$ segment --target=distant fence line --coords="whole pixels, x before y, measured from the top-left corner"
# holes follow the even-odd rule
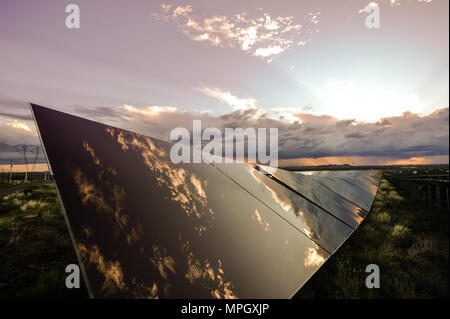
[[[385,174],[385,177],[395,186],[402,189],[410,194],[421,198],[428,206],[443,209],[450,210],[449,203],[449,184],[448,175],[422,176],[396,176]]]

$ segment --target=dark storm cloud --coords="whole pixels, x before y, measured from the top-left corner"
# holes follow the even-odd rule
[[[93,108],[76,105],[70,108],[70,113],[115,126],[169,141],[171,131],[175,128],[182,127],[191,130],[193,119],[201,119],[202,130],[209,127],[219,128],[223,133],[225,128],[278,128],[279,140],[279,158],[284,159],[304,157],[311,158],[337,156],[381,156],[395,158],[407,158],[421,156],[440,156],[449,154],[449,109],[445,108],[437,110],[426,116],[405,112],[402,116],[388,117],[373,123],[361,122],[353,120],[340,120],[331,116],[305,113],[294,114],[298,121],[290,122],[275,118],[270,114],[260,109],[238,110],[218,116],[207,113],[194,114],[186,111],[181,111],[175,108],[154,106],[143,108],[121,106],[117,107],[99,107]],[[3,125],[0,129],[4,133],[0,138],[0,142],[8,145],[17,144],[22,140],[32,143],[37,137],[29,132]]]
[[[169,112],[162,112],[149,116],[144,116],[140,111],[128,112],[128,128],[137,130],[143,133],[168,140],[171,130],[176,127],[184,127],[191,129],[193,119],[202,119],[202,129],[209,127],[217,127],[223,131],[225,127],[235,128],[239,127],[244,129],[248,127],[259,128],[266,128],[277,127],[279,134],[279,158],[317,157],[330,156],[386,156],[398,158],[403,157],[449,155],[449,109],[445,108],[436,111],[426,116],[405,112],[402,116],[388,117],[374,123],[359,122],[352,120],[341,120],[325,115],[320,116],[306,113],[294,114],[300,121],[292,123],[272,118],[265,112],[258,109],[239,110],[216,117],[209,114],[203,114],[195,115],[188,112],[173,111]]]

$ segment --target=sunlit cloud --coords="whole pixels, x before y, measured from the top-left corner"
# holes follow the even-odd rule
[[[307,108],[289,107],[279,107],[266,111],[259,107],[255,99],[244,99],[237,97],[229,92],[217,89],[204,89],[211,96],[231,106],[232,111],[222,115],[215,115],[210,113],[196,114],[188,112],[162,112],[157,116],[147,116],[137,113],[130,113],[133,129],[137,129],[144,134],[155,136],[155,127],[166,135],[159,133],[158,137],[168,140],[170,130],[176,127],[182,127],[191,128],[193,119],[202,119],[202,128],[215,127],[222,131],[227,127],[255,127],[278,128],[280,165],[284,165],[283,160],[304,158],[302,165],[322,165],[339,164],[364,165],[372,163],[383,164],[395,159],[422,158],[433,156],[448,156],[448,108],[438,109],[428,114],[423,114],[412,112],[405,112],[397,116],[381,117],[374,121],[365,122],[352,119],[344,120],[334,116],[311,114]],[[405,99],[413,102],[417,99],[413,96]]]
[[[399,6],[406,3],[408,4],[416,2],[417,3],[430,3],[433,1],[431,0],[407,0],[409,1],[403,0],[382,0],[383,2],[388,3],[393,7],[398,6]]]
[[[296,23],[292,16],[282,16],[272,17],[267,12],[250,18],[250,13],[245,11],[227,16],[215,15],[208,17],[199,17],[193,13],[193,7],[190,5],[172,7],[172,5],[162,3],[160,10],[162,12],[152,15],[157,19],[177,25],[185,35],[194,41],[207,42],[211,45],[218,47],[231,48],[238,48],[260,58],[264,59],[269,63],[273,60],[272,56],[277,56],[293,46],[298,46],[306,44],[310,39],[299,39],[304,28],[309,35],[318,31],[317,26],[319,19],[320,12],[314,13],[310,12],[304,25]]]
[[[360,13],[364,13],[371,12],[374,8],[378,7],[378,4],[375,2],[370,2],[365,8],[358,11]],[[390,0],[391,2],[391,4],[395,2],[395,0]]]
[[[276,55],[284,51],[283,50],[279,45],[277,45],[275,46],[264,48],[258,48],[255,52],[255,56],[267,57],[272,55]]]
[[[379,4],[387,5],[393,7],[398,7],[405,4],[418,3],[422,3],[426,4],[432,2],[432,0],[379,0],[376,2],[371,2],[363,9],[359,10],[359,13],[370,12],[371,12],[372,8],[379,6]]]
[[[285,120],[291,123],[297,122],[301,123],[302,122],[300,118],[296,116],[296,114],[301,113],[302,109],[301,108],[291,107],[280,107],[276,108],[273,108],[272,111],[280,120]]]
[[[165,106],[150,106],[143,108],[136,108],[135,106],[127,105],[123,105],[120,107],[130,113],[138,114],[146,116],[153,116],[157,115],[161,113],[169,113],[177,111],[177,107]]]
[[[228,91],[224,91],[220,89],[216,88],[202,87],[198,90],[205,94],[226,103],[227,104],[232,107],[233,110],[244,110],[254,108],[256,108],[256,99],[250,98],[239,98]]]
[[[448,163],[449,161],[449,156],[432,156],[428,157],[413,157],[409,158],[397,159],[390,160],[385,162],[384,165],[420,165],[433,164]]]
[[[6,126],[8,126],[12,128],[22,130],[26,132],[30,132],[31,133],[32,131],[29,126],[25,123],[15,120],[12,121],[7,123],[6,122]]]
[[[90,118],[108,122],[107,117],[102,117],[102,111],[107,115],[115,114],[120,122],[118,126],[147,135],[168,141],[171,130],[176,127],[191,128],[193,119],[202,119],[202,128],[215,127],[222,131],[227,127],[255,127],[278,127],[279,143],[279,166],[299,165],[303,166],[314,165],[367,165],[444,163],[448,161],[448,108],[437,109],[427,114],[420,113],[420,98],[414,93],[406,95],[399,104],[404,106],[397,109],[391,104],[391,112],[401,114],[393,116],[371,117],[371,121],[364,122],[353,118],[345,119],[345,115],[350,111],[344,107],[340,116],[314,114],[309,107],[288,107],[262,108],[257,99],[250,97],[240,97],[229,91],[210,87],[201,87],[201,92],[222,102],[230,107],[230,111],[218,116],[211,112],[193,113],[169,106],[152,106],[140,108],[132,105],[120,105],[110,108],[103,108],[91,114]],[[29,144],[39,144],[38,140],[34,133],[19,127],[3,124],[0,128],[0,145]],[[324,91],[327,85],[332,90],[340,86],[343,91],[357,89],[358,84],[348,79],[329,81],[328,85],[324,83]],[[5,163],[9,163],[11,158],[18,158],[18,154],[11,148],[3,148],[0,158]],[[197,194],[202,194],[201,189],[189,178],[188,183]],[[123,143],[124,148],[130,147],[127,143]],[[32,129],[31,125],[25,122],[28,128]],[[96,154],[86,148],[91,155]],[[123,142],[118,135],[119,142]]]
[[[449,155],[438,155],[436,156],[413,157],[397,158],[382,156],[335,156],[311,158],[306,157],[304,158],[280,159],[278,163],[280,167],[297,166],[316,166],[339,165],[367,166],[378,165],[420,165],[441,164],[449,162]]]
[[[257,100],[253,98],[244,98],[235,96],[231,92],[222,90],[217,88],[212,88],[203,86],[197,89],[206,95],[207,95],[227,104],[231,107],[233,111],[251,111],[251,118],[265,117],[282,121],[286,121],[292,123],[297,121],[302,122],[299,118],[295,116],[295,113],[299,113],[303,110],[302,108],[288,107],[282,107],[274,108],[268,111],[264,109],[257,105]]]
[[[13,121],[8,121],[2,124],[0,121],[0,144],[12,145],[21,144],[27,144],[38,145],[39,141],[35,127],[32,123],[27,123],[23,121],[15,120],[11,120]]]

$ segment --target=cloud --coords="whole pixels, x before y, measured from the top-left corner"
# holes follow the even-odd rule
[[[375,2],[370,2],[365,8],[358,11],[360,13],[370,13],[374,8],[378,7],[378,4]],[[393,1],[391,0],[391,4],[394,4],[395,2],[395,0]]]
[[[329,157],[327,158],[364,156],[396,159],[405,158],[421,158],[433,156],[449,156],[449,108],[438,109],[427,115],[410,112],[406,112],[397,116],[383,117],[371,122],[365,122],[352,119],[339,119],[330,115],[310,114],[311,107],[278,107],[268,110],[259,107],[256,99],[249,97],[241,98],[228,91],[212,87],[203,86],[197,89],[205,94],[225,103],[231,107],[230,113],[218,115],[209,112],[193,113],[181,110],[173,106],[153,106],[141,107],[129,105],[121,105],[111,109],[99,109],[99,114],[93,118],[104,122],[101,112],[115,115],[122,120],[116,126],[164,140],[169,140],[170,133],[174,128],[181,127],[191,130],[193,119],[201,119],[202,128],[214,127],[224,132],[225,128],[278,128],[280,160],[287,159]],[[336,87],[354,85],[351,81],[331,79],[329,85]]]
[[[279,107],[277,108],[273,108],[272,110],[276,116],[277,114],[280,120],[284,119],[292,123],[295,122],[301,122],[301,120],[295,115],[300,112],[301,112],[302,108],[290,107]]]
[[[8,97],[0,94],[0,117],[25,121],[31,121],[32,117],[28,102]]]
[[[298,46],[303,45],[310,41],[310,38],[302,40],[300,38],[303,33],[307,34],[311,34],[318,31],[317,26],[319,20],[320,12],[314,13],[310,12],[307,17],[303,25],[295,22],[292,16],[284,16],[273,17],[266,13],[257,15],[253,17],[246,11],[227,16],[221,15],[215,15],[207,17],[199,17],[193,13],[193,7],[189,5],[175,7],[171,5],[162,3],[160,8],[160,12],[152,15],[157,19],[166,22],[174,24],[182,31],[182,33],[194,41],[205,42],[213,46],[227,48],[236,48],[266,60],[268,62],[272,62],[272,56],[277,56],[293,46]]]
[[[11,161],[15,163],[24,163],[23,155],[21,155],[11,146],[21,144],[36,145],[40,145],[40,144],[35,127],[33,123],[27,123],[16,120],[12,120],[0,125],[0,163],[10,163]],[[42,151],[40,151],[36,160],[36,162],[41,163],[45,161],[44,156]],[[31,163],[34,161],[35,154],[27,151],[27,157]]]
[[[383,2],[388,3],[393,7],[402,5],[405,1],[399,0],[383,0]],[[430,3],[433,1],[431,0],[409,0],[409,3],[413,2],[420,3]]]
[[[302,113],[296,115],[302,120],[302,125],[289,133],[281,132],[280,137],[284,149],[281,153],[284,158],[294,157],[349,156],[353,155],[364,156],[383,156],[404,157],[440,155],[448,155],[448,107],[434,112],[426,117],[407,112],[400,116],[385,118],[376,123],[370,123],[351,121],[344,121],[328,116],[319,116]]]
[[[245,109],[235,109],[229,113],[218,116],[207,113],[194,114],[178,110],[172,111],[162,110],[156,115],[144,115],[138,112],[129,112],[128,117],[133,130],[137,130],[141,133],[168,140],[172,129],[178,127],[192,128],[192,120],[197,119],[202,120],[202,128],[213,127],[218,128],[223,132],[226,127],[233,128],[270,128],[274,127],[278,128],[279,140],[279,153],[280,159],[298,158],[303,157],[307,158],[347,156],[377,156],[395,158],[405,158],[435,156],[449,156],[449,109],[445,108],[436,110],[430,114],[425,116],[405,111],[403,115],[383,118],[373,123],[361,122],[353,120],[341,120],[328,115],[316,115],[305,112],[300,108],[279,108],[278,112],[266,111],[256,108]],[[294,119],[290,121],[282,111],[289,114]]]
[[[375,165],[407,165],[430,164],[437,164],[448,163],[449,159],[448,155],[437,156],[413,157],[410,158],[406,157],[394,157],[390,156],[386,157],[382,156],[338,156],[311,158],[304,158],[284,159],[279,161],[279,166],[282,167],[297,166],[340,165],[370,166]]]
[[[360,13],[367,13],[371,12],[374,7],[378,7],[379,3],[384,5],[388,5],[392,7],[398,7],[404,4],[419,3],[427,4],[432,2],[432,0],[408,0],[408,2],[401,0],[378,0],[378,3],[376,2],[370,2],[365,8],[358,11]]]
[[[284,51],[279,45],[274,46],[265,48],[259,48],[255,51],[254,55],[256,56],[267,57],[272,55],[276,55]]]
[[[161,113],[165,112],[169,113],[176,112],[177,108],[176,107],[164,106],[152,106],[146,107],[142,109],[139,109],[133,106],[129,105],[122,105],[121,107],[128,112],[142,115],[147,116],[155,116]]]
[[[16,164],[20,163],[24,163],[23,157],[11,146],[21,144],[36,145],[40,144],[35,126],[32,120],[32,117],[28,102],[22,100],[16,99],[0,94],[0,163],[8,163],[12,162]],[[42,151],[40,152],[36,160],[39,164],[45,161]],[[26,155],[32,163],[34,159],[34,154],[30,153]]]
[[[114,109],[114,108],[102,106],[96,107],[88,107],[80,105],[74,105],[69,107],[70,111],[75,112],[75,113],[80,115],[85,116],[96,118],[101,118],[115,121],[124,119],[123,114],[120,113],[120,111]]]
[[[406,165],[404,164],[413,165],[433,164],[438,163],[448,163],[450,157],[446,156],[434,156],[432,157],[413,157],[406,159],[400,159],[392,160],[392,159],[386,162],[385,165]]]
[[[279,160],[304,158],[308,159],[323,158],[335,159],[339,157],[343,159],[352,157],[383,158],[383,163],[399,159],[426,158],[445,158],[449,153],[449,108],[438,109],[427,115],[406,112],[398,116],[384,117],[369,123],[350,119],[342,120],[329,115],[310,114],[310,107],[279,107],[268,110],[257,108],[257,99],[237,97],[230,92],[215,88],[201,87],[202,92],[225,103],[230,106],[230,113],[215,115],[210,112],[193,113],[181,110],[174,106],[148,106],[142,107],[126,104],[113,107],[88,108],[74,107],[75,114],[118,127],[168,141],[170,133],[174,128],[181,127],[191,130],[193,119],[200,119],[203,130],[209,127],[219,128],[223,133],[225,128],[278,128],[279,142]],[[28,144],[39,144],[33,126],[23,122],[32,132],[24,128],[19,120],[10,120],[0,126],[0,143],[10,145],[23,143]]]
[[[30,123],[30,124],[20,121],[16,120],[12,120],[0,125],[0,143],[9,145],[22,144],[39,144],[36,130],[34,124]]]
[[[18,120],[14,120],[5,124],[7,125],[5,126],[12,127],[10,128],[21,130],[26,132],[31,133],[32,131],[29,126],[25,123],[17,121]]]
[[[224,91],[217,88],[202,87],[198,89],[198,90],[207,95],[219,100],[220,101],[224,102],[233,108],[233,110],[244,110],[254,108],[256,108],[256,99],[250,98],[239,98],[233,95],[228,91]]]

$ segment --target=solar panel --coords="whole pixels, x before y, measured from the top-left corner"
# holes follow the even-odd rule
[[[377,182],[372,179],[376,173],[372,171],[313,171],[309,172],[296,172],[293,174],[300,174],[307,175],[319,183],[358,206],[362,208],[366,211],[370,211],[371,206],[377,189]],[[367,176],[365,181],[363,182],[364,175]]]
[[[341,220],[354,229],[356,229],[361,222],[367,215],[367,211],[349,201],[349,200],[319,183],[310,176],[287,171],[279,168],[273,175],[276,178],[321,207],[333,215]]]
[[[353,229],[306,198],[285,187],[254,168],[248,164],[213,164],[218,168],[278,214],[285,219],[300,231],[304,233],[315,242],[329,252],[333,254],[344,240],[352,233]]]
[[[98,123],[32,104],[32,110],[61,201],[72,238],[91,296],[101,298],[284,298],[292,296],[348,237],[354,229],[338,218],[331,205],[321,209],[323,203],[303,195],[246,164],[174,164],[169,157],[171,143]],[[322,189],[324,196],[330,195]]]

